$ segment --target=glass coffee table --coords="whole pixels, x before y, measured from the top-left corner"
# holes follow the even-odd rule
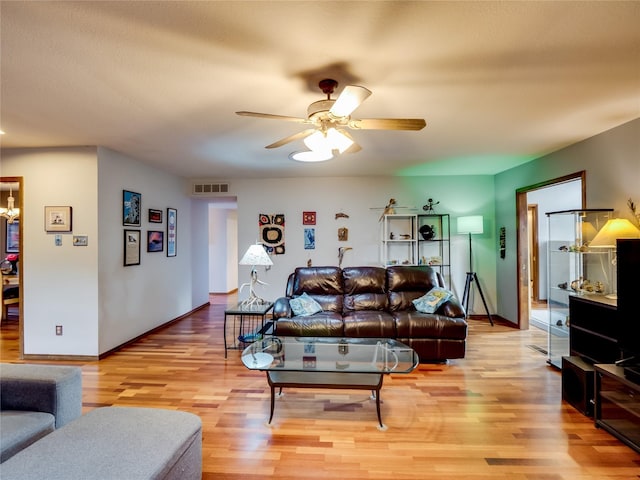
[[[283,387],[370,390],[375,399],[379,426],[384,430],[380,410],[380,392],[385,374],[396,373],[409,373],[417,367],[419,360],[417,353],[409,347],[393,339],[375,338],[303,337],[285,337],[267,336],[245,348],[242,354],[242,362],[248,369],[265,371],[271,392],[270,424],[273,418],[276,387],[281,395]]]

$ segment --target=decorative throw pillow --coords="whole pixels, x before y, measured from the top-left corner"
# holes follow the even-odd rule
[[[413,303],[417,311],[424,313],[433,313],[444,303],[452,297],[452,293],[445,289],[439,287],[435,287],[428,292],[428,293],[417,299],[413,300]]]
[[[319,303],[305,293],[304,292],[301,296],[291,299],[289,303],[295,316],[310,316],[323,310]]]

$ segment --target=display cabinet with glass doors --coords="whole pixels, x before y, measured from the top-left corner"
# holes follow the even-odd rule
[[[547,271],[548,337],[548,363],[560,369],[563,356],[569,355],[569,297],[573,295],[588,295],[592,298],[604,297],[612,289],[614,272],[612,267],[613,248],[593,248],[588,245],[611,216],[612,209],[583,209],[548,212]]]

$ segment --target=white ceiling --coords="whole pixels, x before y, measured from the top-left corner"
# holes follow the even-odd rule
[[[3,147],[98,145],[109,147],[185,177],[213,178],[427,174],[493,174],[640,117],[640,1],[531,2],[312,1],[108,2],[57,2],[1,1],[0,127],[7,133],[1,139]],[[268,151],[264,146],[306,127],[293,123],[237,116],[234,111],[245,110],[303,117],[309,103],[324,98],[316,83],[325,76],[337,79],[341,88],[350,83],[364,85],[374,93],[352,116],[425,118],[428,126],[419,132],[393,131],[351,131],[363,150],[320,164],[300,164],[288,159],[289,152],[304,149],[301,141]]]

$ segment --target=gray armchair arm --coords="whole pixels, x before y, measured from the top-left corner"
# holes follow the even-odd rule
[[[50,413],[55,416],[55,428],[58,428],[80,416],[82,412],[82,384],[81,369],[77,367],[28,364],[5,364],[0,364],[0,409],[7,410],[36,411]]]

